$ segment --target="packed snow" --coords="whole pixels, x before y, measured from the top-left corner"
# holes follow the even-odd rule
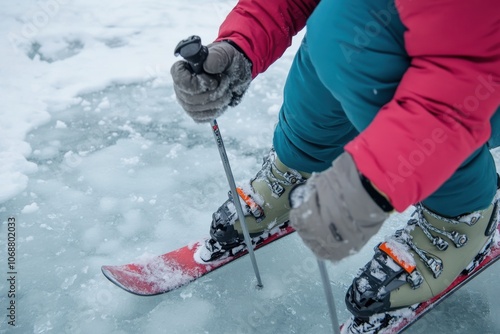
[[[163,1],[27,0],[18,2],[3,1],[0,17],[0,106],[0,293],[1,333],[99,333],[113,334],[136,333],[308,333],[315,334],[332,332],[316,260],[295,234],[255,252],[264,283],[264,289],[257,289],[249,258],[244,258],[170,294],[146,298],[128,294],[106,280],[100,271],[101,265],[139,261],[186,245],[208,234],[212,212],[227,199],[228,186],[209,125],[194,123],[176,103],[169,70],[175,60],[173,50],[178,41],[195,33],[208,43],[216,37],[218,26],[236,2],[220,0]],[[241,105],[230,110],[218,120],[236,180],[241,183],[254,176],[271,144],[286,75],[301,37],[297,36],[289,51],[265,73],[253,82]],[[500,270],[498,263],[436,308],[410,329],[407,333],[500,333],[500,290],[495,288]],[[377,236],[358,254],[328,268],[341,321],[349,316],[342,299],[356,272],[372,257],[372,248],[388,234],[399,228],[410,215],[406,213],[392,217]],[[15,226],[15,260],[7,258],[8,236]]]

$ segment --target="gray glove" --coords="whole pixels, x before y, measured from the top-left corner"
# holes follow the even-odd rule
[[[349,153],[343,153],[333,162],[333,166],[321,173],[315,174],[305,184],[294,189],[291,195],[291,203],[293,208],[290,214],[290,220],[292,225],[298,232],[304,243],[320,258],[337,261],[358,251],[380,228],[389,215],[378,206],[366,191],[361,182],[359,173]]]
[[[220,115],[226,110],[228,106],[235,106],[240,102],[252,79],[251,70],[252,64],[243,54],[227,42],[219,42],[208,45],[208,55],[206,60],[203,65],[204,73],[200,74],[193,74],[190,70],[187,61],[179,61],[173,64],[171,71],[174,84],[174,89],[178,100],[182,107],[193,120],[197,122],[207,122],[212,120]]]

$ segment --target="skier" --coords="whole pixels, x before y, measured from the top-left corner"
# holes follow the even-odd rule
[[[196,122],[207,122],[239,103],[251,81],[281,56],[295,34],[307,24],[307,31],[291,67],[284,90],[284,99],[270,152],[257,176],[239,190],[247,205],[247,223],[252,237],[264,236],[274,227],[291,222],[305,243],[319,257],[337,261],[360,249],[378,230],[393,210],[401,212],[413,204],[416,209],[406,227],[377,247],[373,258],[353,281],[346,298],[348,309],[360,318],[426,301],[442,291],[466,268],[487,251],[498,222],[497,176],[494,161],[489,149],[496,146],[494,139],[500,132],[500,113],[495,113],[500,103],[500,17],[495,0],[486,0],[480,3],[464,0],[448,3],[432,0],[322,0],[240,0],[220,27],[219,36],[210,46],[203,74],[193,75],[184,61],[175,62],[171,70],[178,102]],[[242,231],[229,198],[214,214],[210,230],[213,242],[206,246],[214,252],[228,250],[242,243]]]

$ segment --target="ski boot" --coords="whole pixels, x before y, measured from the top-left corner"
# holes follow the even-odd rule
[[[486,209],[452,218],[443,217],[420,204],[416,205],[416,209],[405,228],[397,231],[394,235],[376,247],[373,259],[362,268],[348,290],[346,297],[346,305],[355,318],[357,326],[374,325],[369,321],[371,315],[405,308],[415,310],[419,303],[429,300],[442,292],[462,273],[469,273],[481,262],[488,253],[493,241],[499,218],[499,191],[491,204]],[[349,331],[356,334],[356,329]],[[381,321],[388,321],[386,313],[386,319]]]
[[[297,171],[286,166],[280,161],[272,148],[268,155],[264,159],[262,167],[255,177],[247,184],[237,188],[236,197],[240,200],[245,216],[245,221],[253,243],[257,244],[265,240],[268,236],[278,232],[280,227],[284,227],[288,224],[290,208],[289,195],[291,189],[300,184],[304,183],[310,174]],[[207,253],[201,256],[202,260],[206,262],[212,261],[223,256],[234,255],[245,249],[243,232],[234,204],[235,195],[229,192],[229,199],[213,214],[210,232],[211,237],[206,243]]]

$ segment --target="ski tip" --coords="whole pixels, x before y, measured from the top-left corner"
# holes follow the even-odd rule
[[[119,276],[116,272],[117,268],[116,266],[104,265],[105,266],[101,266],[101,271],[106,278],[115,285],[123,290],[135,295],[140,296],[153,296],[161,293],[153,293],[146,291],[138,290],[134,289],[129,286],[125,285],[120,282]]]
[[[113,274],[113,267],[111,266],[103,265],[105,266],[101,266],[101,271],[106,278],[114,284],[119,287],[127,291],[129,290],[121,284]]]

